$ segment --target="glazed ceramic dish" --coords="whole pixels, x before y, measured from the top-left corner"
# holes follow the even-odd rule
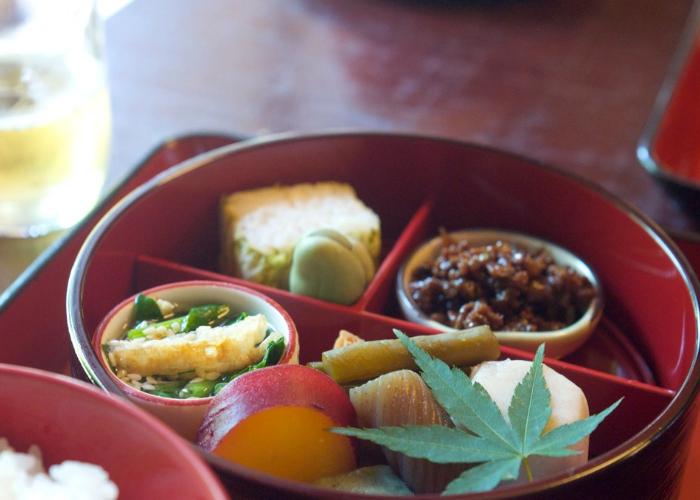
[[[602,315],[603,295],[601,286],[595,274],[587,264],[570,252],[558,246],[540,239],[513,232],[478,229],[451,232],[448,236],[455,241],[467,240],[472,246],[480,246],[502,241],[518,245],[522,248],[534,251],[544,248],[550,253],[557,264],[567,266],[588,279],[596,291],[596,296],[581,317],[571,324],[559,330],[535,332],[501,331],[495,332],[500,344],[534,352],[540,344],[545,343],[547,355],[557,359],[573,352],[587,340],[595,329]],[[436,257],[443,242],[443,236],[437,236],[416,249],[405,261],[398,272],[396,285],[398,301],[404,316],[409,320],[426,325],[437,330],[446,331],[454,329],[449,326],[431,319],[422,311],[411,297],[409,285],[417,268],[430,262]]]
[[[163,285],[139,292],[155,299],[162,299],[178,305],[179,308],[185,309],[203,304],[224,304],[229,306],[234,313],[263,314],[271,326],[284,337],[286,348],[278,364],[297,363],[299,355],[299,346],[296,328],[288,314],[275,302],[261,293],[241,286],[228,283],[207,281],[188,281]],[[134,298],[130,297],[115,307],[99,325],[93,339],[93,347],[99,355],[102,369],[94,372],[99,384],[116,384],[132,401],[160,418],[184,437],[193,440],[212,397],[200,398],[176,399],[159,397],[138,390],[120,380],[110,368],[103,349],[105,343],[122,337],[132,314]]]
[[[32,444],[40,448],[45,466],[72,460],[92,463],[104,468],[119,490],[119,498],[190,498],[224,500],[228,497],[216,477],[199,456],[179,437],[161,422],[126,402],[110,396],[84,383],[58,374],[12,365],[0,364],[0,437],[5,437],[17,452],[25,453]]]
[[[319,359],[321,352],[329,348],[340,329],[347,329],[367,339],[389,338],[394,327],[413,335],[434,333],[435,329],[405,320],[393,293],[400,264],[423,242],[437,234],[439,228],[491,227],[531,235],[570,250],[594,268],[605,295],[605,312],[589,340],[572,354],[547,363],[583,388],[594,414],[623,396],[624,402],[591,437],[591,461],[569,474],[514,487],[505,487],[486,496],[538,495],[587,498],[614,494],[651,498],[674,494],[687,448],[688,423],[695,420],[690,406],[698,390],[698,334],[700,327],[697,279],[670,239],[654,223],[593,185],[520,157],[454,141],[405,135],[351,133],[255,140],[218,149],[168,170],[126,196],[97,224],[80,251],[70,276],[67,300],[69,328],[80,366],[95,383],[102,365],[92,346],[92,337],[100,322],[116,304],[140,291],[179,280],[205,279],[249,286],[276,300],[290,315],[299,330],[300,363]],[[222,195],[249,188],[321,180],[336,180],[353,184],[362,200],[378,214],[382,222],[383,245],[378,272],[358,301],[350,306],[340,306],[219,274],[218,202]],[[232,490],[242,495],[352,498],[356,496],[279,480],[205,454]],[[530,354],[503,346],[503,357],[528,358]],[[119,391],[115,384],[105,383],[102,388]]]

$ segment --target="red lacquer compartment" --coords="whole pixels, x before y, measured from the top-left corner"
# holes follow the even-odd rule
[[[119,259],[122,265],[126,264],[126,259],[133,259],[134,270],[127,275],[133,275],[133,290],[141,290],[176,281],[197,280],[219,280],[244,285],[265,293],[287,308],[293,308],[302,303],[309,307],[321,307],[347,315],[349,311],[344,307],[293,294],[283,290],[252,284],[246,281],[169,261],[146,256],[129,256],[122,254],[113,254],[107,259],[102,255],[100,259],[109,270],[114,267],[108,260]],[[652,384],[656,382],[646,362],[622,332],[608,318],[603,318],[592,338],[581,348],[566,358],[568,362],[620,377]],[[433,329],[403,322],[425,333],[434,333]],[[398,308],[395,304],[383,307],[398,316]],[[381,337],[380,333],[373,332],[371,338]],[[109,305],[103,306],[99,310],[108,310]],[[391,296],[389,303],[395,302]],[[389,319],[395,323],[396,319]]]
[[[409,250],[425,238],[427,233],[427,224],[429,220],[433,204],[431,200],[423,202],[410,220],[392,248],[385,258],[374,279],[369,285],[363,296],[356,305],[358,310],[366,310],[380,312],[387,309],[387,303],[391,304],[394,302],[396,277],[399,269]]]
[[[600,428],[591,440],[591,458],[600,455],[625,441],[651,423],[673,397],[673,391],[640,382],[627,381],[565,362],[547,359],[546,363],[579,385],[587,396],[592,413],[598,412],[619,398],[624,397],[624,402]],[[323,351],[331,349],[335,338],[341,329],[349,330],[367,340],[393,338],[393,329],[397,328],[410,335],[432,334],[433,330],[424,326],[374,313],[360,311],[308,299],[279,290],[271,296],[289,312],[298,329],[300,345],[300,363],[319,360]],[[114,304],[144,289],[166,283],[185,279],[218,278],[223,281],[236,282],[242,281],[152,258],[114,252],[96,255],[86,282],[85,295],[91,299],[86,301],[84,312],[87,326],[92,332],[99,321]],[[502,358],[530,359],[532,355],[514,349],[502,348]],[[103,287],[104,279],[108,280],[110,287]]]
[[[473,228],[495,228],[528,234],[557,244],[571,251],[590,265],[602,283],[604,298],[604,317],[593,336],[604,339],[593,340],[569,357],[571,361],[633,379],[656,383],[672,389],[678,388],[692,361],[694,340],[693,328],[694,306],[687,292],[687,283],[678,272],[675,260],[660,248],[657,239],[615,205],[584,184],[572,182],[564,176],[533,165],[520,165],[516,176],[514,168],[474,168],[450,169],[442,175],[449,179],[451,189],[444,189],[435,199],[425,231],[431,239],[443,228],[448,231]],[[528,184],[539,189],[523,189],[522,178],[528,178]],[[390,306],[387,310],[393,315],[394,309]],[[596,352],[601,347],[600,358]]]
[[[252,143],[242,149],[232,147],[182,167],[125,200],[94,232],[77,263],[69,293],[70,322],[74,339],[83,327],[90,332],[108,309],[126,296],[162,282],[202,278],[241,282],[218,273],[215,266],[218,253],[218,199],[224,193],[279,183],[330,180],[347,181],[357,189],[359,197],[382,217],[383,241],[382,263],[376,276],[361,299],[351,307],[343,307],[249,283],[271,296],[290,312],[299,329],[302,361],[311,361],[331,345],[339,329],[347,329],[369,339],[390,337],[393,326],[411,333],[430,333],[429,329],[400,319],[393,292],[398,267],[415,246],[437,233],[438,228],[496,227],[526,233],[558,243],[586,260],[600,276],[606,295],[605,316],[589,344],[596,346],[590,353],[583,349],[562,361],[547,361],[584,388],[594,413],[624,395],[624,403],[597,432],[593,442],[594,464],[582,471],[577,480],[531,487],[528,493],[559,486],[583,487],[582,491],[596,491],[596,478],[612,478],[615,470],[608,463],[633,464],[627,449],[634,449],[635,467],[653,451],[647,446],[678,420],[668,412],[678,412],[693,388],[686,383],[692,373],[697,350],[696,285],[665,236],[643,218],[590,185],[528,160],[451,141],[377,134],[343,134]],[[235,467],[223,472],[226,479],[257,494],[314,493],[307,489],[248,474]],[[528,358],[527,354],[503,348],[504,355]],[[646,471],[644,479],[662,476]]]
[[[213,169],[194,170],[185,175],[172,177],[167,182],[154,186],[147,196],[133,200],[112,222],[98,244],[99,252],[126,251],[161,259],[212,272],[218,272],[218,261],[220,253],[219,202],[222,196],[243,190],[276,185],[290,185],[303,182],[316,182],[330,180],[350,183],[356,190],[359,198],[380,216],[382,230],[382,252],[376,281],[383,277],[388,280],[396,264],[395,260],[391,260],[388,268],[384,263],[385,257],[390,253],[417,209],[424,201],[424,185],[409,183],[387,189],[385,182],[377,176],[373,165],[368,163],[360,164],[361,168],[336,170],[320,172],[316,169],[304,169],[297,158],[288,158],[273,170],[261,170],[253,168],[256,162],[256,151],[252,150],[252,157],[245,160],[243,165],[233,165],[228,162],[214,162]],[[356,309],[371,300],[386,296],[390,283],[370,284],[368,295],[359,299]]]
[[[623,396],[624,402],[598,431],[591,443],[592,456],[598,455],[620,444],[647,426],[669,403],[675,392],[644,382],[633,380],[626,380],[617,376],[584,367],[562,360],[557,360],[546,358],[545,363],[568,378],[582,388],[589,402],[591,413],[597,413]],[[434,333],[432,329],[421,325],[367,312],[362,312],[358,331],[367,339],[391,338],[393,328],[399,329],[410,335],[422,335]],[[501,346],[501,359],[532,359],[532,354],[515,349]],[[330,347],[321,345],[321,351]],[[313,345],[319,340],[313,339]]]

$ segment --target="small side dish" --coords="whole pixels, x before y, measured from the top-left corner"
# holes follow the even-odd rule
[[[551,243],[521,234],[489,230],[473,230],[443,234],[420,247],[408,260],[399,274],[397,289],[402,310],[409,319],[444,330],[467,328],[479,325],[489,325],[503,344],[533,350],[542,342],[547,342],[549,355],[560,357],[572,351],[585,341],[593,330],[602,313],[602,295],[598,281],[592,271],[573,254]]]
[[[374,274],[381,250],[380,218],[358,198],[351,185],[335,182],[319,182],[284,186],[276,186],[237,192],[225,197],[221,204],[221,226],[222,248],[220,261],[223,272],[254,282],[283,289],[333,302],[348,304],[357,300]]]
[[[586,399],[581,389],[560,374],[543,365],[544,347],[539,346],[533,362],[504,360],[484,362],[473,369],[471,378],[462,371],[430,356],[400,331],[395,330],[396,335],[411,353],[421,371],[420,375],[408,370],[391,372],[349,391],[361,428],[335,428],[333,432],[370,441],[382,446],[387,461],[394,471],[416,493],[464,494],[491,490],[504,481],[531,481],[566,471],[588,460],[588,436],[621,402],[616,402],[600,413],[589,417]]]
[[[340,350],[357,347],[368,353],[387,352],[388,370],[377,370],[364,383],[347,388],[320,371],[326,364],[274,366],[247,373],[226,386],[214,399],[199,430],[196,441],[204,450],[241,465],[279,477],[347,491],[399,495],[434,493],[467,493],[492,490],[503,481],[531,481],[564,472],[588,462],[588,436],[620,402],[591,417],[583,391],[562,375],[543,365],[544,347],[540,346],[533,362],[514,360],[496,360],[499,351],[476,350],[462,366],[455,366],[453,350],[469,350],[469,346],[456,347],[450,333],[431,344],[423,336],[412,339],[395,329],[396,345],[389,340],[365,341],[343,332]],[[396,368],[392,365],[402,349],[411,360]],[[474,329],[477,338],[493,334],[483,325]],[[358,441],[354,446],[349,437],[370,441],[373,445]],[[421,348],[421,344],[434,352],[435,358]]]
[[[71,460],[52,465],[46,471],[39,448],[35,446],[30,447],[27,453],[15,451],[6,439],[0,437],[0,497],[4,500],[67,498],[86,500],[115,500],[118,496],[118,487],[110,480],[107,472],[98,465]]]
[[[181,399],[207,397],[217,393],[230,381],[248,371],[277,364],[286,348],[285,341],[281,334],[272,328],[263,314],[250,315],[245,311],[235,315],[227,304],[203,304],[179,312],[176,305],[164,299],[156,299],[139,293],[134,300],[134,319],[122,338],[110,340],[101,345],[115,374],[124,382],[139,390],[156,396]]]
[[[192,439],[211,398],[237,377],[250,371],[279,364],[297,363],[299,350],[297,332],[291,319],[279,305],[264,295],[244,287],[220,282],[193,281],[170,284],[144,291],[118,305],[101,323],[93,339],[94,348],[98,353],[106,372],[130,398],[163,419],[185,437]]]

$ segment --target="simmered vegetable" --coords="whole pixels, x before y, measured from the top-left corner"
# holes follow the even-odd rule
[[[327,351],[322,354],[322,370],[332,377],[337,383],[344,384],[371,379],[388,372],[403,369],[415,369],[416,365],[408,351],[398,339],[388,339],[353,343],[341,348]],[[497,359],[500,353],[498,342],[489,327],[481,326],[466,330],[454,331],[439,334],[413,337],[416,344],[433,356],[453,366],[470,366],[484,361]]]

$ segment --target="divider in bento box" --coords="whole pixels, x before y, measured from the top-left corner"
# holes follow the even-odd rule
[[[605,316],[598,333],[615,346],[601,356],[623,356],[622,366],[632,366],[633,370],[607,367],[625,377],[652,381],[654,376],[663,387],[679,388],[695,355],[688,345],[693,342],[694,311],[686,280],[678,271],[671,251],[648,229],[593,187],[530,161],[473,147],[466,156],[457,143],[454,147],[430,148],[431,141],[416,141],[409,137],[393,137],[396,148],[380,157],[372,143],[382,141],[375,135],[348,145],[348,137],[324,136],[324,148],[315,147],[313,138],[261,145],[211,159],[203,169],[193,165],[151,186],[148,195],[133,199],[109,224],[94,249],[94,255],[124,252],[138,254],[140,259],[161,259],[163,267],[183,265],[186,272],[216,273],[219,252],[218,205],[221,196],[246,188],[333,179],[353,184],[360,198],[378,213],[382,222],[384,243],[380,268],[363,296],[350,308],[398,316],[394,295],[395,276],[402,261],[422,241],[437,234],[438,228],[496,227],[531,234],[557,243],[583,258],[597,272],[603,284],[606,304]],[[246,283],[280,300],[292,295],[266,286]],[[573,354],[572,359],[595,366],[596,351],[589,355]],[[102,282],[104,273],[89,273],[85,277]],[[336,154],[342,149],[344,160],[339,162]],[[311,304],[322,301],[299,297]],[[261,163],[275,167],[258,168]]]
[[[152,183],[147,197],[135,197],[114,216],[107,230],[94,240],[90,259],[86,260],[80,312],[88,329],[117,301],[144,288],[170,280],[202,278],[238,281],[217,273],[218,236],[215,232],[218,197],[226,192],[272,184],[333,179],[353,183],[361,199],[381,215],[384,228],[384,243],[379,271],[362,298],[351,307],[338,306],[247,282],[270,295],[288,309],[299,326],[302,362],[310,360],[329,345],[340,327],[370,338],[389,337],[392,325],[413,333],[428,333],[427,328],[402,321],[395,306],[393,287],[397,268],[413,247],[434,234],[438,227],[494,226],[528,232],[563,245],[587,260],[602,276],[604,288],[613,283],[606,296],[608,309],[595,340],[613,346],[613,358],[621,356],[627,369],[617,376],[583,356],[548,362],[580,384],[589,395],[593,411],[598,411],[622,394],[630,404],[600,430],[601,439],[595,438],[590,471],[630,454],[627,438],[634,440],[634,458],[578,479],[567,491],[593,492],[599,481],[618,477],[615,471],[641,471],[645,481],[622,481],[650,495],[664,476],[672,483],[678,471],[646,469],[650,456],[683,457],[683,447],[658,436],[682,436],[689,417],[687,394],[698,380],[687,380],[697,350],[696,283],[687,273],[687,265],[655,226],[587,184],[524,159],[454,142],[406,136],[384,136],[377,134],[344,134],[248,144],[247,148],[228,148],[185,165]],[[307,489],[241,472],[240,468],[211,460],[231,483],[241,488],[254,483],[257,492],[310,493]],[[527,354],[504,348],[505,355],[528,358]],[[643,295],[651,291],[665,295],[658,301]],[[670,418],[666,413],[684,410],[683,418]],[[537,188],[524,192],[521,180]],[[666,308],[666,315],[654,307],[658,303]],[[647,369],[651,368],[659,385],[653,382]],[[672,330],[672,340],[659,335]]]
[[[547,359],[547,364],[569,378],[582,388],[588,396],[592,412],[600,411],[621,397],[625,397],[625,402],[596,433],[592,442],[591,457],[603,453],[639,432],[655,418],[671,400],[675,392],[643,381],[629,380],[564,361]],[[319,360],[322,352],[331,348],[336,335],[342,329],[349,330],[367,340],[393,338],[392,329],[397,328],[410,335],[423,335],[435,333],[431,328],[383,315],[354,309],[295,295],[285,291],[267,288],[267,294],[286,309],[293,319],[299,332],[301,363]],[[168,283],[196,279],[211,279],[247,285],[245,281],[154,258],[124,254],[111,254],[95,257],[96,276],[116,271],[110,282],[117,284],[109,300],[94,301],[85,310],[86,324],[92,332],[113,301],[117,302],[142,290]],[[531,354],[502,346],[502,358],[531,359]],[[98,295],[99,283],[88,281],[84,293]]]

